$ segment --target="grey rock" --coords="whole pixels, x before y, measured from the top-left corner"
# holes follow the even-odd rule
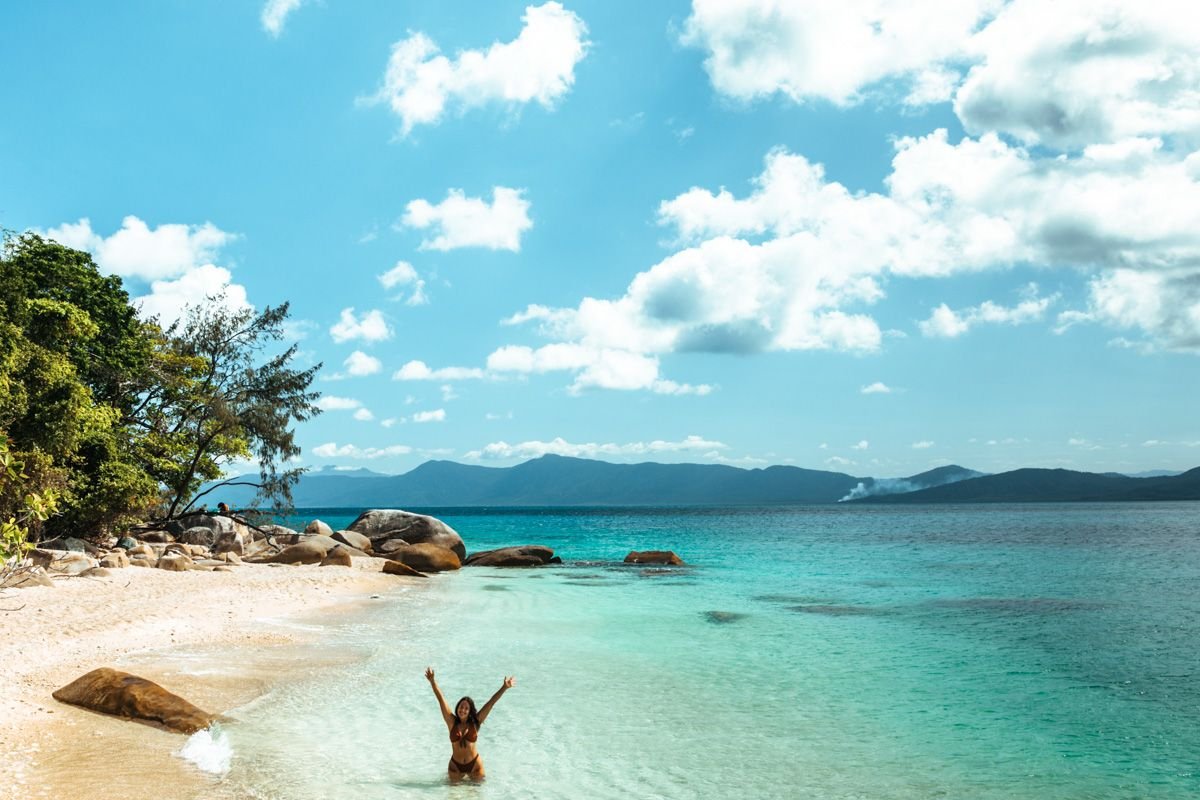
[[[377,550],[383,541],[399,538],[413,545],[432,544],[453,551],[461,559],[466,558],[466,550],[462,539],[456,531],[437,518],[395,509],[375,509],[362,513],[347,529],[362,534],[371,540]]]

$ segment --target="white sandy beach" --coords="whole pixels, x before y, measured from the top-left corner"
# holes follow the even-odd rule
[[[132,567],[113,571],[109,578],[58,578],[55,586],[0,592],[0,749],[0,798],[189,797],[202,788],[204,776],[180,758],[172,758],[186,738],[154,727],[90,712],[54,701],[50,693],[96,667],[110,666],[144,676],[211,712],[220,713],[251,700],[292,669],[319,666],[308,662],[295,664],[310,633],[304,626],[279,624],[284,620],[343,613],[369,598],[423,580],[382,574],[378,559],[355,559],[354,567],[240,565],[231,572],[176,572]],[[206,669],[184,668],[170,654],[182,650],[212,653]]]

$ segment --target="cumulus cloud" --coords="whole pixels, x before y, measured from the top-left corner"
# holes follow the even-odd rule
[[[461,367],[449,367],[433,369],[420,360],[411,360],[405,364],[393,374],[393,380],[406,381],[449,381],[484,378],[485,374],[482,369]]]
[[[395,299],[403,299],[406,305],[412,306],[428,304],[429,300],[425,292],[426,281],[421,279],[413,266],[407,262],[400,260],[388,271],[377,276],[378,280],[385,290],[392,290],[398,288],[407,289],[411,286],[411,293],[405,299],[403,290]]]
[[[412,415],[412,422],[417,423],[442,422],[446,420],[446,413],[444,409],[437,409],[435,410],[416,412]]]
[[[851,445],[851,449],[856,450],[865,450],[869,448],[869,442],[866,440],[860,440],[857,444]]]
[[[236,312],[250,307],[245,288],[232,282],[232,273],[226,268],[215,264],[222,249],[238,237],[207,222],[201,225],[167,224],[152,227],[135,215],[123,218],[122,227],[107,237],[94,230],[88,217],[50,229],[43,235],[64,245],[91,253],[102,272],[149,283],[150,293],[133,299],[144,318],[157,317],[163,325],[168,325],[183,316],[186,306],[212,298]]]
[[[1162,348],[1200,354],[1200,271],[1181,271],[1164,273],[1142,272],[1130,269],[1119,269],[1106,272],[1090,281],[1087,309],[1066,311],[1059,315],[1057,331],[1061,332],[1078,323],[1100,323],[1117,329],[1138,331],[1145,335],[1148,349]]]
[[[714,389],[708,384],[694,385],[659,378],[659,359],[618,348],[598,348],[576,343],[556,343],[534,349],[526,346],[504,346],[491,353],[487,360],[487,371],[496,374],[522,374],[570,371],[577,375],[570,389],[575,394],[589,388],[599,388],[623,390],[648,389],[656,393],[678,395],[691,394],[704,396]]]
[[[344,366],[348,375],[359,377],[378,373],[382,367],[380,360],[361,351],[356,350],[345,360]]]
[[[363,408],[359,408],[353,413],[353,418],[358,421],[373,421],[375,418],[373,413],[369,409]]]
[[[462,50],[452,59],[440,54],[440,48],[428,35],[418,32],[394,44],[380,90],[364,102],[371,104],[386,103],[400,119],[402,133],[407,136],[417,125],[438,123],[449,110],[461,111],[493,103],[516,109],[533,101],[549,109],[573,87],[575,66],[583,59],[588,49],[587,28],[582,19],[556,1],[526,8],[522,20],[524,26],[514,41],[493,43],[487,50]]]
[[[330,328],[329,333],[336,343],[342,343],[356,339],[361,339],[368,342],[384,341],[392,336],[392,331],[381,311],[373,310],[366,312],[360,317],[356,315],[353,306],[342,310],[339,321]]]
[[[910,446],[914,449],[925,449],[932,448],[935,444],[935,442],[930,440],[924,440],[915,442]]]
[[[534,226],[528,214],[530,204],[523,196],[524,190],[498,186],[492,189],[492,203],[478,197],[466,197],[461,189],[449,189],[446,199],[435,205],[424,199],[413,200],[407,204],[405,213],[400,222],[400,226],[424,230],[431,227],[436,235],[421,242],[419,249],[445,251],[467,247],[472,247],[519,252],[521,235]]]
[[[360,408],[362,404],[359,400],[351,398],[342,397],[331,395],[323,395],[315,404],[324,411],[334,411],[355,410]]]
[[[302,5],[305,0],[267,0],[262,9],[260,17],[263,29],[273,37],[278,37],[282,33],[287,17]]]
[[[381,448],[370,447],[364,448],[349,444],[338,446],[334,441],[316,446],[312,450],[314,455],[324,458],[346,458],[367,460],[411,454],[413,450],[410,446],[402,445],[394,445]]]
[[[667,453],[692,452],[711,453],[727,449],[728,445],[717,441],[707,440],[697,435],[690,435],[679,441],[654,440],[649,442],[611,443],[572,443],[558,437],[550,441],[528,441],[512,445],[502,441],[489,444],[479,450],[468,452],[465,457],[472,460],[487,459],[535,458],[548,454],[586,458],[642,456]]]
[[[1062,0],[1049,4],[1035,0],[1016,0],[1007,5],[969,44],[976,60],[955,96],[955,110],[969,132],[1004,131],[1026,142],[1066,149],[1148,135],[1181,135],[1194,140],[1200,129],[1200,27],[1191,22],[1195,7],[1185,0],[1134,2],[1127,0]]]
[[[1001,306],[991,301],[986,301],[977,306],[955,311],[943,303],[932,312],[929,318],[920,322],[919,327],[924,336],[939,338],[955,338],[966,333],[977,324],[997,324],[1018,325],[1039,320],[1044,316],[1047,309],[1057,300],[1057,296],[1037,297],[1037,285],[1031,285],[1025,289],[1029,298],[1011,307]]]
[[[888,386],[881,382],[874,382],[874,383],[864,386],[860,389],[860,393],[865,394],[885,394],[892,393],[893,390]]]
[[[190,305],[212,301],[222,304],[230,311],[235,313],[252,308],[244,286],[232,283],[232,275],[227,269],[207,264],[189,270],[175,280],[156,280],[151,282],[149,293],[132,299],[132,303],[138,310],[139,315],[145,319],[157,318],[161,326],[166,327],[182,318]]]
[[[706,51],[705,68],[716,91],[739,100],[751,100],[779,93],[797,102],[820,98],[844,106],[861,100],[864,89],[889,78],[907,79],[917,87],[908,94],[918,100],[933,93],[929,87],[938,81],[927,73],[938,70],[942,62],[962,59],[970,36],[999,4],[999,0],[851,0],[834,4],[820,0],[693,0],[692,14],[684,24],[682,42]],[[943,90],[933,99],[945,99]]]
[[[93,231],[89,218],[82,218],[76,223],[67,223],[47,231],[45,236],[69,247],[89,251],[101,269],[108,273],[150,281],[177,277],[216,260],[221,249],[235,239],[235,235],[221,230],[207,221],[201,225],[163,224],[153,228],[136,216],[130,215],[123,219],[121,228],[106,238]]]

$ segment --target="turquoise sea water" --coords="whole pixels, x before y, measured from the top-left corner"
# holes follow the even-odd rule
[[[384,596],[322,637],[329,647],[363,656],[351,664],[318,674],[299,664],[281,687],[235,712],[224,732],[234,752],[230,768],[204,795],[219,798],[1031,798],[1193,798],[1200,793],[1200,503],[878,508],[559,510],[433,510],[461,533],[470,550],[525,543],[550,544],[567,563],[535,570],[463,569]],[[432,664],[450,701],[469,693],[481,704],[509,673],[518,678],[480,733],[479,748],[489,775],[481,785],[450,786],[444,778],[450,743],[422,671]],[[692,565],[684,569],[648,569],[617,564],[629,549],[673,549]],[[322,509],[301,514],[344,527],[356,512]]]

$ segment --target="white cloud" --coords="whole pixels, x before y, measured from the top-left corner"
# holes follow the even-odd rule
[[[303,4],[304,0],[267,0],[261,12],[261,22],[264,30],[272,36],[277,38],[281,34],[288,16]]]
[[[324,411],[332,411],[353,410],[361,408],[362,404],[359,400],[351,398],[342,397],[331,395],[323,395],[315,404]]]
[[[407,262],[400,260],[390,270],[377,276],[378,280],[386,291],[399,287],[412,287],[412,292],[404,301],[406,305],[414,306],[428,304],[429,300],[425,291],[426,281],[421,279],[413,266]],[[396,299],[404,297],[402,292]]]
[[[359,377],[366,376],[377,373],[381,370],[382,364],[380,360],[361,351],[357,350],[349,355],[343,364],[349,376]]]
[[[448,402],[458,398],[459,396],[452,385],[448,384],[445,384],[440,387],[440,390],[443,402]]]
[[[353,418],[358,421],[373,421],[375,418],[373,413],[369,409],[363,408],[359,408],[353,413]]]
[[[391,428],[398,422],[397,418],[392,417],[385,419],[380,422],[381,426],[385,428]]]
[[[436,235],[431,239],[423,239],[419,249],[445,251],[467,247],[474,247],[519,252],[521,235],[534,226],[528,214],[530,203],[523,196],[525,190],[499,186],[494,186],[491,204],[479,197],[468,197],[459,189],[450,189],[445,200],[435,205],[424,199],[414,200],[408,203],[399,225],[417,229],[433,228]]]
[[[825,460],[826,465],[841,467],[852,466],[857,463],[853,460],[838,456],[833,456]]]
[[[716,91],[743,101],[780,93],[797,102],[820,98],[843,106],[859,101],[865,88],[892,77],[916,77],[916,87],[909,96],[929,95],[934,79],[927,74],[944,61],[961,59],[971,33],[999,3],[995,0],[850,0],[837,3],[814,0],[693,0],[693,11],[684,26],[683,43],[702,48],[706,53],[705,67]]]
[[[371,447],[363,448],[350,444],[339,446],[334,442],[330,442],[314,447],[312,451],[314,455],[324,458],[343,458],[362,459],[366,460],[405,455],[412,453],[412,448],[405,445],[396,445],[380,448]]]
[[[931,448],[935,445],[935,441],[925,440],[915,442],[910,446],[914,449],[927,449]]]
[[[525,8],[523,29],[512,42],[494,43],[486,50],[462,50],[452,59],[440,54],[440,48],[426,34],[418,32],[394,44],[380,91],[364,101],[371,104],[386,103],[401,120],[402,135],[408,135],[416,125],[439,123],[448,109],[464,110],[497,102],[513,110],[534,101],[549,109],[570,90],[575,80],[574,70],[588,50],[584,20],[555,1]]]
[[[1064,311],[1058,318],[1060,332],[1078,323],[1093,322],[1124,330],[1139,330],[1147,336],[1148,349],[1161,348],[1200,353],[1200,272],[1178,271],[1158,273],[1137,271],[1130,269],[1118,269],[1105,272],[1090,282],[1087,310]]]
[[[487,360],[488,371],[496,374],[517,373],[521,374],[571,371],[576,373],[575,381],[570,388],[574,394],[589,388],[599,388],[623,390],[647,389],[656,393],[680,395],[688,394],[707,395],[713,390],[713,386],[685,384],[659,378],[659,359],[618,348],[596,348],[574,343],[554,343],[536,349],[525,346],[504,346],[491,353]]]
[[[970,43],[977,61],[956,93],[955,110],[969,132],[1004,131],[1031,144],[1037,143],[1065,149],[1147,135],[1180,135],[1194,140],[1200,132],[1200,29],[1192,20],[1196,8],[1186,0],[1157,0],[1148,3],[1125,0],[1059,0],[1051,4],[1036,0],[1014,0]]]
[[[435,410],[416,412],[412,415],[412,422],[417,423],[442,422],[446,420],[446,413],[444,409],[437,409]]]
[[[1037,286],[1032,285],[1025,290],[1029,298],[1012,307],[1001,306],[991,301],[986,301],[978,306],[955,311],[943,303],[934,310],[929,318],[918,323],[922,334],[928,337],[955,338],[967,332],[972,327],[981,323],[1017,325],[1039,320],[1043,317],[1046,311],[1057,299],[1057,295],[1046,297],[1036,297]]]
[[[392,336],[392,332],[381,311],[373,310],[364,313],[360,319],[356,314],[352,306],[341,311],[339,322],[331,326],[329,333],[336,343],[341,343],[355,339],[361,339],[368,342],[372,342],[386,340]]]
[[[881,382],[874,382],[874,383],[864,386],[860,389],[860,393],[865,394],[885,394],[892,393],[893,390],[888,386]]]
[[[851,449],[856,450],[865,450],[869,448],[869,442],[866,440],[860,440],[858,443],[851,446]]]
[[[149,281],[177,277],[202,266],[211,265],[223,247],[236,239],[236,235],[224,232],[207,222],[199,226],[182,224],[162,224],[153,229],[137,216],[129,215],[124,218],[120,229],[108,237],[103,237],[93,231],[89,218],[84,218],[46,231],[46,236],[70,247],[91,252],[102,271],[124,277],[134,277]]]
[[[234,313],[252,308],[244,286],[232,283],[231,273],[223,268],[208,264],[191,269],[175,280],[162,279],[151,281],[149,294],[134,298],[131,302],[138,310],[140,316],[145,319],[158,318],[160,326],[166,327],[183,317],[188,306],[214,299]]]
[[[470,379],[477,379],[485,377],[484,371],[477,368],[451,367],[432,369],[421,360],[411,360],[405,364],[393,374],[393,380],[410,381],[424,380],[437,381],[450,381]]]
[[[715,451],[725,450],[729,447],[722,442],[707,440],[697,435],[690,435],[679,441],[654,440],[649,442],[611,443],[571,443],[559,437],[549,441],[528,441],[517,444],[509,444],[502,441],[489,444],[480,450],[468,452],[465,457],[473,460],[488,459],[535,458],[547,454],[587,458],[641,456],[657,454],[700,451],[711,455]]]

